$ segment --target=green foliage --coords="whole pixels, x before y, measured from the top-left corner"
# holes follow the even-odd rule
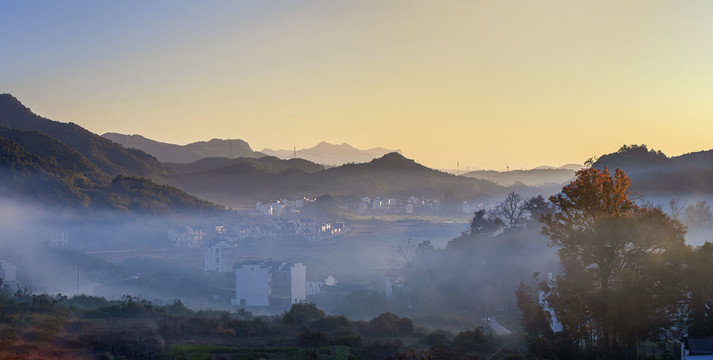
[[[353,319],[359,319],[370,318],[388,309],[389,305],[383,293],[372,290],[357,290],[344,297],[342,304],[342,309],[340,312]]]
[[[193,210],[222,210],[219,206],[198,199],[170,186],[159,185],[147,179],[135,176],[125,176],[121,174],[135,174],[161,180],[168,172],[156,159],[140,151],[125,148],[75,125],[56,122],[42,118],[32,113],[9,94],[0,94],[0,177],[7,195],[28,197],[42,202],[50,207],[109,208],[135,212],[165,213]],[[110,176],[116,176],[113,181],[109,182]]]
[[[413,323],[411,319],[406,318],[402,318],[390,312],[386,312],[370,320],[367,332],[370,336],[381,337],[395,337],[409,335],[413,332]]]
[[[316,307],[316,305],[309,303],[300,303],[292,305],[290,310],[283,316],[283,321],[287,324],[297,326],[301,326],[313,323],[325,318],[326,316],[324,312]]]

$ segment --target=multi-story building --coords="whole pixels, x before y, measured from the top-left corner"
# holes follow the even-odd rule
[[[237,244],[233,241],[225,239],[212,239],[204,244],[204,271],[223,273],[233,271],[233,262],[238,253]]]
[[[234,269],[235,274],[236,294],[233,304],[239,306],[267,306],[279,308],[287,308],[293,304],[306,301],[306,266],[302,263],[272,262],[244,262],[236,265]]]

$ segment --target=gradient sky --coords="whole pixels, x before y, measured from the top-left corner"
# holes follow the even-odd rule
[[[384,147],[402,150],[405,155],[431,167],[471,169],[514,169],[582,162],[588,158],[617,150],[622,144],[643,143],[672,155],[713,148],[713,1],[412,1],[32,1],[0,0],[0,92],[9,92],[38,114],[58,121],[75,122],[96,133],[113,132],[140,134],[157,140],[181,144],[218,137],[245,139],[254,148],[306,148],[322,141],[351,144],[359,148]]]

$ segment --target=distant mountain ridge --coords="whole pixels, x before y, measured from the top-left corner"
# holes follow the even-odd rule
[[[491,181],[503,186],[511,186],[518,183],[530,186],[540,186],[552,184],[562,184],[571,180],[575,175],[576,170],[572,169],[573,165],[566,165],[558,168],[544,166],[528,170],[497,171],[493,170],[480,170],[468,172],[462,175],[463,176],[476,178]]]
[[[167,213],[201,209],[218,210],[222,208],[169,186],[157,184],[147,178],[166,179],[171,171],[151,156],[139,150],[125,149],[120,145],[90,132],[75,124],[56,122],[36,115],[10,94],[0,94],[0,193],[5,197],[37,200],[44,206],[62,208],[115,209],[140,213]]]
[[[244,162],[221,168],[175,176],[174,180],[178,187],[188,192],[213,201],[227,205],[298,196],[319,196],[323,194],[353,196],[368,196],[403,197],[416,196],[442,200],[447,192],[466,198],[482,197],[505,192],[505,188],[488,181],[453,175],[426,167],[398,153],[393,152],[365,163],[351,163],[318,171],[308,172],[298,168],[272,169],[278,171],[269,171],[255,162]]]
[[[236,158],[261,157],[263,154],[253,151],[246,141],[238,139],[214,139],[207,141],[201,141],[195,142],[185,145],[179,145],[161,142],[149,139],[140,135],[127,135],[116,133],[104,133],[103,137],[120,144],[127,148],[133,148],[141,150],[154,156],[161,162],[182,163],[186,164],[197,161],[204,158],[215,157]]]
[[[267,155],[274,156],[283,159],[288,159],[296,157],[320,164],[332,166],[337,166],[349,163],[364,163],[383,156],[389,153],[394,152],[401,153],[401,150],[391,150],[381,147],[379,147],[363,150],[358,149],[346,143],[340,144],[331,144],[323,141],[311,148],[296,150],[281,150],[263,149],[261,152]]]
[[[250,164],[256,168],[260,168],[267,173],[275,173],[292,169],[298,170],[309,173],[325,170],[322,165],[316,164],[303,159],[294,159],[284,160],[271,156],[264,156],[260,158],[243,158],[231,159],[223,157],[211,157],[202,159],[188,164],[174,163],[166,163],[165,165],[178,173],[185,174],[210,171],[223,168],[227,168],[246,163]]]

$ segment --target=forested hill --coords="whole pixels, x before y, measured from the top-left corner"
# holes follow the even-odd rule
[[[60,123],[45,119],[33,114],[10,95],[0,95],[0,124],[15,125],[22,129],[0,126],[0,196],[24,200],[31,199],[46,207],[57,208],[115,209],[140,213],[166,213],[197,210],[218,210],[222,208],[172,187],[158,184],[140,175],[151,175],[165,177],[169,171],[154,158],[142,152],[127,150],[76,125]],[[158,166],[157,170],[151,170],[150,166]],[[139,169],[136,174],[131,169]],[[69,143],[61,140],[68,139]]]
[[[631,179],[631,187],[633,191],[643,193],[663,192],[667,193],[672,192],[713,193],[713,184],[710,180],[713,176],[713,150],[695,152],[673,157],[669,157],[660,151],[650,149],[645,145],[624,145],[616,152],[601,156],[592,166],[599,169],[606,167],[611,171],[617,168],[622,169]]]
[[[169,172],[156,158],[140,150],[125,148],[121,145],[95,134],[73,123],[64,123],[50,120],[35,114],[17,99],[9,94],[0,94],[0,125],[18,130],[37,131],[53,137],[74,149],[85,157],[99,169],[112,177],[119,175],[136,175],[156,180],[164,178]]]
[[[180,188],[198,196],[218,202],[249,203],[260,200],[298,196],[318,196],[324,194],[338,195],[406,197],[410,196],[429,197],[435,199],[443,199],[446,193],[456,194],[464,198],[484,196],[505,192],[505,188],[488,181],[458,176],[431,169],[406,158],[398,153],[390,153],[366,163],[350,164],[323,170],[311,172],[297,168],[290,168],[283,171],[270,171],[254,163],[245,162],[222,168],[176,176],[175,181]]]
[[[272,156],[264,156],[260,158],[241,158],[233,159],[222,157],[211,157],[202,159],[188,164],[174,163],[165,163],[166,166],[178,173],[185,174],[204,172],[224,168],[229,168],[246,163],[267,173],[275,173],[292,169],[299,170],[308,173],[324,170],[324,166],[302,159],[296,158],[287,160],[283,160]]]

